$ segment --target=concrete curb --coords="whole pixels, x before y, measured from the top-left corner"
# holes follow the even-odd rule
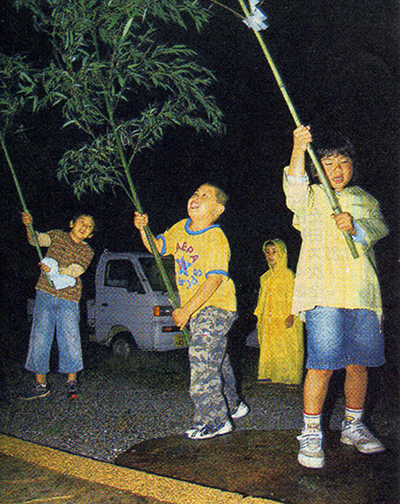
[[[0,434],[0,452],[66,475],[83,479],[95,483],[127,491],[146,497],[167,501],[171,504],[222,504],[283,504],[276,501],[252,497],[245,497],[239,494],[220,490],[174,479],[125,468],[64,452],[8,436]]]

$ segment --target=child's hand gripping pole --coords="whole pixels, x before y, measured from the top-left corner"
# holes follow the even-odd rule
[[[297,127],[302,124],[278,71],[259,31],[259,30],[267,28],[267,25],[261,21],[261,23],[255,24],[251,21],[253,14],[251,14],[245,4],[244,0],[238,0],[246,17],[248,26],[251,27],[261,47],[268,62],[282,94]],[[311,145],[308,145],[307,150],[316,169],[319,178],[327,196],[334,214],[337,215],[342,212],[339,202],[335,194],[330,185],[323,168]],[[344,237],[354,259],[359,257],[357,250],[349,232],[344,232]],[[253,1],[254,5],[258,3],[257,1]]]

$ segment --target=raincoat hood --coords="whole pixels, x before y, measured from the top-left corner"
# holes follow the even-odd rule
[[[287,268],[287,249],[285,244],[282,240],[278,239],[270,239],[265,242],[262,249],[265,255],[265,253],[266,247],[272,243],[276,248],[277,252],[277,263],[274,269],[269,266],[269,270],[274,270],[283,268]]]

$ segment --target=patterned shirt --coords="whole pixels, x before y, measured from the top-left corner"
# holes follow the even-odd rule
[[[382,313],[381,297],[372,245],[389,233],[382,216],[377,200],[358,186],[345,187],[337,196],[343,212],[348,212],[353,216],[354,222],[363,232],[363,242],[354,241],[359,255],[358,259],[353,258],[342,233],[337,227],[332,215],[332,211],[323,187],[318,184],[309,185],[307,177],[288,177],[286,167],[283,185],[288,208],[294,212],[293,226],[301,232],[302,244],[296,274],[293,298],[292,313],[296,314],[321,306],[352,309],[363,308],[377,312],[380,317]]]
[[[76,243],[71,238],[69,233],[59,230],[51,230],[44,234],[38,233],[38,240],[40,245],[48,246],[46,257],[54,259],[58,262],[59,269],[63,268],[67,268],[73,264],[77,264],[85,271],[89,265],[94,254],[92,249],[86,242]],[[68,287],[63,289],[57,290],[51,285],[42,270],[35,288],[48,293],[55,297],[76,302],[80,301],[82,289],[82,282],[78,276],[76,283],[73,287]]]
[[[201,231],[191,231],[189,227],[191,220],[187,218],[177,223],[159,237],[163,240],[162,256],[172,254],[175,260],[175,269],[176,281],[182,306],[188,302],[210,274],[223,274],[223,281],[212,295],[193,315],[207,306],[212,306],[229,311],[236,311],[236,299],[234,283],[229,276],[228,269],[230,257],[230,248],[226,237],[219,225],[215,224]]]

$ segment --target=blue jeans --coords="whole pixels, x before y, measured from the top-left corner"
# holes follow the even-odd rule
[[[357,365],[367,367],[376,367],[385,363],[384,350],[384,340],[377,315],[374,311],[363,309],[347,309],[318,306],[306,312],[307,344],[308,348],[307,369],[334,370],[343,368],[349,365]]]
[[[82,353],[79,326],[80,313],[79,312],[79,303],[58,298],[42,291],[38,290],[36,296],[34,313],[29,345],[28,354],[25,367],[36,374],[47,374],[49,370],[50,353],[54,337],[55,330],[57,339],[59,353],[59,373],[71,374],[79,371],[83,369]]]

